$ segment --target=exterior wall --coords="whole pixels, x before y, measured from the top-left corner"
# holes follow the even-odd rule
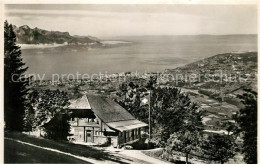
[[[80,127],[74,126],[72,127],[71,127],[73,136],[70,136],[77,142],[90,142],[98,144],[104,144],[107,142],[111,142],[111,144],[113,147],[122,146],[133,142],[141,138],[141,128],[139,128],[127,131],[121,132],[107,132],[107,136],[104,135],[104,134],[99,127],[94,127],[94,131],[93,132],[93,127]],[[91,133],[91,139],[89,138],[87,138],[87,133]],[[84,128],[85,130],[85,135],[84,132]]]
[[[79,142],[93,142],[93,139],[95,143],[95,137],[99,136],[103,136],[103,134],[104,133],[100,132],[99,126],[98,128],[96,127],[92,127],[76,126],[72,126],[71,128],[71,132],[69,132],[73,135],[69,137],[72,138],[73,138],[74,141]],[[94,132],[93,130],[94,128]]]
[[[138,129],[128,130],[130,131],[119,132],[118,135],[118,145],[122,146],[123,145],[129,143],[130,143],[137,140],[141,138],[141,128],[136,128]]]
[[[113,130],[112,130],[100,119],[96,116],[96,119],[80,118],[81,119],[75,118],[71,121],[70,120],[71,128],[71,132],[69,132],[73,135],[68,138],[72,141],[81,142],[90,142],[98,144],[103,144],[107,142],[109,140],[111,141],[113,136],[113,142],[115,140],[114,137],[115,136],[117,136],[117,133]],[[103,135],[106,133],[107,136]]]
[[[70,133],[74,135],[69,137],[72,141],[81,142],[88,142],[98,144],[103,144],[107,142],[110,142],[112,146],[116,147],[118,146],[122,146],[137,140],[137,139],[141,138],[141,128],[139,128],[122,132],[117,131],[113,130],[106,125],[100,118],[95,115],[95,116],[94,120],[93,118],[89,119],[90,118],[83,118],[77,119],[79,118],[74,118],[71,122],[71,131]]]
[[[105,144],[107,141],[108,140],[106,136],[94,136],[94,143],[101,144]]]
[[[71,127],[71,132],[70,133],[74,135],[72,136],[70,136],[70,138],[74,138],[72,139],[78,142],[84,142],[84,127]]]

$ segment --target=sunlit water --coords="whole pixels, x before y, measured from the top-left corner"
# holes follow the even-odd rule
[[[217,36],[149,36],[125,37],[105,38],[106,40],[123,41],[120,46],[110,45],[116,47],[108,48],[81,49],[75,48],[61,47],[34,49],[22,49],[22,56],[26,64],[29,68],[26,74],[45,74],[45,78],[50,78],[54,74],[76,74],[77,72],[80,74],[90,74],[102,72],[103,73],[112,73],[132,71],[147,72],[155,72],[178,67],[198,60],[218,54],[235,51],[257,51],[257,35],[239,35]]]

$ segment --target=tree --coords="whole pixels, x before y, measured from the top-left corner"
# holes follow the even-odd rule
[[[178,132],[171,134],[170,138],[169,138],[167,143],[166,150],[170,155],[174,149],[174,151],[179,151],[183,153],[185,153],[186,161],[187,164],[188,162],[189,154],[193,151],[198,151],[200,150],[201,136],[199,132],[197,131],[180,131],[182,132]]]
[[[235,115],[235,119],[239,126],[237,131],[241,133],[243,137],[242,136],[243,141],[242,152],[245,156],[244,159],[247,164],[252,164],[257,163],[257,92],[254,91],[250,89],[244,89],[244,91],[243,95],[239,95],[238,98],[240,98],[242,103],[244,104],[244,108],[240,109],[240,111]]]
[[[70,115],[66,109],[69,104],[69,100],[67,92],[61,91],[57,89],[58,90],[52,90],[46,89],[48,90],[35,91],[35,90],[31,92],[28,96],[28,100],[30,100],[30,103],[31,107],[29,107],[34,109],[34,117],[30,118],[33,123],[34,126],[31,128],[38,127],[44,127],[44,131],[46,132],[46,137],[50,139],[59,140],[66,140],[68,135],[69,135],[70,127],[69,121]]]
[[[51,90],[47,89],[40,92],[39,94],[35,94],[34,96],[35,101],[33,105],[36,110],[35,113],[36,125],[39,126],[43,125],[53,119],[57,113],[62,112],[62,110],[66,108],[69,104],[69,100],[67,92],[61,91],[57,89],[58,90]]]
[[[36,109],[35,106],[37,102],[38,104],[39,92],[36,90],[31,89],[28,93],[26,97],[26,103],[25,103],[26,105],[24,119],[24,131],[28,132],[33,131],[33,129],[37,127],[37,123],[36,121],[37,119],[35,117],[35,113]]]
[[[202,119],[203,112],[199,111],[197,104],[191,102],[188,96],[184,94],[177,88],[168,87],[163,88],[154,86],[156,79],[151,78],[145,86],[136,85],[132,82],[128,83],[127,92],[124,86],[123,91],[119,91],[119,97],[116,101],[138,119],[147,123],[148,123],[148,105],[140,106],[141,100],[146,94],[149,89],[151,91],[150,106],[151,111],[152,141],[159,146],[164,147],[168,139],[172,133],[177,132],[184,129],[197,130],[201,129],[202,125],[201,119]],[[121,93],[125,93],[127,95],[120,97]]]
[[[155,76],[150,76],[150,78],[147,84],[146,83],[146,88],[150,90],[153,90],[154,89],[156,84],[157,84],[157,77]]]
[[[166,124],[166,132],[170,134],[170,136],[165,146],[167,151],[171,154],[172,150],[179,151],[185,154],[186,159],[186,163],[188,163],[189,155],[192,152],[199,152],[201,149],[201,145],[202,137],[201,132],[203,128],[201,127],[203,126],[201,120],[204,112],[198,110],[198,108],[197,104],[193,103],[191,103],[189,98],[184,95],[180,95],[178,96],[183,97],[175,102],[177,102],[174,107],[175,108],[180,109],[174,113],[178,117],[182,116],[184,117],[180,120],[182,124],[178,126],[177,129],[171,128],[172,124]],[[179,93],[175,95],[181,94],[180,92],[176,92]]]
[[[73,98],[77,99],[83,96],[83,95],[80,91],[80,86],[79,85],[75,85],[73,88]]]
[[[29,67],[25,67],[24,68],[25,64],[22,60],[20,47],[16,45],[16,36],[13,30],[13,26],[6,21],[5,20],[4,27],[4,116],[5,124],[6,128],[10,130],[21,131],[23,130],[25,109],[25,96],[28,90],[26,87],[28,86],[30,78],[26,78],[24,74]]]
[[[70,129],[69,118],[70,120],[69,114],[64,110],[60,112],[55,114],[53,118],[48,122],[43,125],[44,129],[45,133],[46,131],[46,135],[45,137],[49,139],[58,140],[64,140],[66,141],[68,136],[70,135],[69,133]]]
[[[201,120],[202,118],[203,112],[198,110],[197,104],[191,102],[188,96],[182,93],[181,93],[180,89],[174,88],[159,88],[154,89],[152,93],[151,100],[151,106],[153,122],[153,127],[158,127],[160,130],[156,132],[152,133],[154,141],[160,145],[160,146],[164,147],[170,135],[176,132],[184,131],[188,131],[192,133],[195,131],[200,131],[202,128],[202,124]]]
[[[222,164],[225,162],[227,162],[230,158],[234,157],[235,153],[235,148],[236,148],[235,144],[235,140],[233,136],[231,135],[225,135],[213,134],[213,135],[208,137],[208,139],[204,141],[204,143],[202,147],[204,151],[204,154],[209,156],[210,159],[216,161],[220,161],[221,163]]]
[[[24,125],[23,129],[25,132],[29,132],[33,131],[33,128],[35,128],[34,120],[35,120],[33,108],[32,109],[30,105],[29,105],[27,106],[26,107],[24,117]]]
[[[126,83],[122,83],[119,87],[119,91],[117,92],[117,96],[118,96],[115,101],[120,105],[126,109],[134,116],[138,119],[147,123],[148,123],[148,112],[147,107],[143,106],[140,106],[141,100],[141,99],[144,95],[144,91],[145,93],[147,90],[147,89],[131,82],[127,84]]]

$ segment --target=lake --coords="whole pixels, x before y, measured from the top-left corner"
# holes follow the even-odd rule
[[[174,68],[218,54],[236,51],[257,51],[257,35],[225,35],[221,36],[203,35],[196,36],[139,36],[123,37],[103,38],[106,44],[111,44],[111,48],[94,48],[89,50],[75,47],[71,48],[67,46],[60,47],[25,49],[22,50],[22,56],[26,64],[29,68],[26,74],[45,74],[45,78],[50,78],[54,74],[76,74],[77,72],[81,74],[106,73],[115,73],[131,71],[150,72],[164,71],[166,69]],[[121,45],[116,45],[118,43]]]

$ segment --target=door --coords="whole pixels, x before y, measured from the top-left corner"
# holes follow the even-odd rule
[[[86,142],[92,142],[92,134],[91,130],[86,130]]]

